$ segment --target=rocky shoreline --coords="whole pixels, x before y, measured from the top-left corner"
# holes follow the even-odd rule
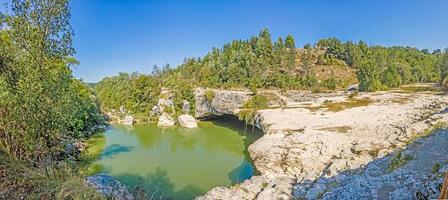
[[[448,120],[448,97],[434,92],[414,92],[396,91],[369,93],[362,93],[357,96],[344,92],[318,94],[300,91],[290,91],[282,93],[274,90],[258,91],[269,98],[269,108],[257,111],[255,123],[264,133],[262,137],[249,146],[248,150],[255,166],[261,174],[234,186],[228,187],[216,187],[197,199],[318,199],[377,198],[405,199],[414,198],[435,198],[439,192],[439,186],[443,180],[443,172],[448,169],[448,157],[442,141],[446,141],[447,131],[440,131],[431,135],[437,128],[446,127]],[[210,90],[198,88],[195,92],[195,119],[204,119],[225,115],[237,116],[243,106],[254,94],[248,91]],[[177,122],[165,110],[170,108],[170,99],[161,99],[151,114],[159,115],[159,127],[172,126]],[[192,129],[196,121],[191,115],[183,114],[179,116],[177,123]],[[205,97],[209,90],[214,94],[212,99]],[[192,107],[186,104],[184,108]],[[185,114],[191,112],[185,109]]]
[[[342,93],[320,95],[290,91],[284,94],[274,92],[285,108],[267,109],[259,111],[257,115],[257,126],[263,130],[265,135],[249,146],[249,153],[261,175],[252,177],[241,184],[230,187],[216,187],[198,199],[292,199],[299,198],[314,199],[324,197],[329,190],[319,190],[312,195],[298,191],[304,188],[308,191],[312,191],[313,186],[306,186],[322,178],[337,177],[343,172],[362,168],[377,160],[380,160],[418,140],[419,137],[425,136],[433,128],[448,122],[448,115],[446,111],[448,100],[447,96],[430,93],[382,92],[361,94],[351,98],[346,94]],[[237,114],[242,104],[237,103],[230,104],[226,102],[242,102],[250,97],[248,93],[243,91],[214,91],[216,97],[210,102],[196,98],[196,117],[206,117],[212,115]],[[355,191],[362,196],[373,197],[368,189]],[[422,193],[414,189],[406,187],[415,198]],[[433,179],[432,185],[441,183],[440,179]],[[332,196],[338,199],[348,196]],[[422,181],[416,185],[426,185]],[[386,181],[380,184],[388,184]]]

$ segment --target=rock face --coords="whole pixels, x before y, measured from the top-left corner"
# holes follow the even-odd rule
[[[156,124],[160,127],[170,127],[175,125],[175,122],[173,118],[166,113],[163,113],[159,118],[158,124]]]
[[[320,177],[316,181],[300,183],[294,186],[294,195],[296,198],[315,199],[319,198],[326,199],[431,199],[435,199],[438,197],[439,189],[443,181],[444,174],[448,167],[448,148],[446,148],[446,141],[448,141],[448,131],[444,130],[422,139],[404,149],[402,153],[413,158],[397,169],[392,171],[390,167],[392,161],[397,158],[397,152],[380,159],[371,162],[365,167],[358,170],[350,170],[333,177]]]
[[[179,124],[187,128],[195,128],[197,127],[197,123],[194,117],[190,115],[186,114],[184,114],[179,116],[178,115],[178,120]]]
[[[182,102],[182,111],[185,115],[186,114],[190,113],[191,107],[190,103],[188,101],[184,100]]]
[[[157,105],[159,108],[161,112],[167,112],[166,109],[172,109],[170,110],[174,112],[174,103],[171,99],[167,99],[161,98],[160,100],[159,98]]]
[[[135,120],[132,116],[128,115],[124,118],[124,119],[122,123],[124,125],[133,125],[135,121]]]
[[[85,183],[96,189],[99,193],[103,194],[106,197],[112,199],[133,200],[134,198],[128,190],[123,184],[111,177],[103,173],[100,173],[95,175],[87,177],[85,180]]]
[[[448,113],[443,111],[448,105],[448,96],[417,93],[410,94],[381,92],[366,94],[361,94],[354,98],[347,98],[348,94],[316,95],[289,92],[278,96],[286,105],[286,109],[273,109],[259,110],[257,123],[264,131],[265,135],[249,146],[248,150],[257,169],[261,174],[250,179],[239,185],[228,188],[220,187],[213,189],[198,199],[264,199],[265,195],[272,199],[317,198],[321,197],[327,186],[320,184],[314,184],[317,180],[324,181],[331,177],[338,179],[343,179],[344,175],[338,175],[350,170],[358,171],[374,160],[382,158],[397,150],[406,146],[421,133],[425,133],[431,127],[441,122],[448,122]],[[339,196],[343,194],[342,190],[349,192],[354,188],[362,189],[366,180],[378,185],[382,181],[391,181],[392,185],[414,180],[427,185],[432,189],[432,179],[424,178],[432,173],[424,171],[413,174],[413,170],[400,172],[400,168],[396,173],[376,179],[359,179],[357,187],[354,179],[345,179],[346,187],[339,187],[340,191],[335,190],[334,196],[327,194],[329,198],[351,199],[349,195]],[[223,114],[230,113],[225,109],[217,109],[211,104],[204,101],[199,101],[203,109],[196,115],[203,116],[210,114]],[[365,197],[370,198],[379,198],[384,196],[374,196],[385,193],[390,196],[394,191],[398,194],[412,189],[400,191],[398,187],[390,191],[386,191],[383,187],[372,186],[372,191],[379,189]],[[440,159],[448,163],[448,158],[444,157]],[[365,196],[354,196],[355,200]],[[217,106],[221,108],[230,108],[225,106]],[[293,184],[296,186],[293,194]]]
[[[220,115],[229,114],[234,115],[244,104],[250,97],[251,93],[247,91],[234,91],[216,90],[212,90],[214,94],[214,99],[210,102],[206,99],[205,94],[206,90],[198,87],[195,91],[195,117],[200,118],[204,118],[209,117],[213,115]]]

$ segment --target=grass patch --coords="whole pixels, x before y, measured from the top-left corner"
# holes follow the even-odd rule
[[[448,123],[443,121],[440,121],[438,122],[432,126],[419,133],[415,134],[414,134],[410,137],[408,141],[406,141],[406,144],[410,144],[414,142],[418,139],[427,137],[433,133],[437,130],[439,129],[446,128],[448,127]]]
[[[334,132],[343,133],[347,133],[351,130],[353,129],[349,126],[338,126],[334,127],[329,127],[317,129],[320,130]]]
[[[14,160],[4,153],[0,152],[0,190],[1,188],[0,199],[66,199],[105,199],[102,195],[96,192],[95,189],[84,184],[84,177],[76,174],[76,169],[65,162],[61,161],[58,165],[54,165],[43,167],[35,167],[18,160]]]
[[[369,152],[368,152],[370,156],[372,156],[374,158],[378,157],[380,149],[372,149],[374,150],[369,150]]]
[[[437,163],[433,165],[432,169],[432,173],[434,173],[434,174],[439,172],[439,171],[441,168],[441,164],[439,163]]]
[[[394,90],[392,90],[392,92],[399,93],[403,93],[408,94],[412,93],[427,92],[436,92],[440,91],[439,88],[430,86],[414,86],[410,85],[412,86],[403,86],[398,88]]]
[[[413,156],[404,154],[400,150],[392,159],[390,162],[388,170],[391,172],[402,166],[404,166],[408,161],[413,159]]]
[[[318,110],[325,109],[326,111],[337,112],[347,109],[358,107],[366,106],[373,102],[372,101],[371,99],[367,97],[363,97],[365,98],[350,98],[349,97],[347,101],[338,102],[334,102],[326,100],[324,102],[322,105],[313,107],[311,106],[306,108],[313,112],[317,111]]]
[[[402,105],[409,103],[412,99],[408,97],[400,97],[395,99],[394,100],[393,98],[392,103],[396,103]]]

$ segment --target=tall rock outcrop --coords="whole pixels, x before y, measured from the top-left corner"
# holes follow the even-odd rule
[[[235,115],[236,113],[244,104],[251,96],[251,92],[247,91],[237,91],[215,90],[208,90],[213,92],[213,99],[206,99],[206,89],[200,88],[195,89],[195,118],[204,118],[209,117],[215,115],[223,115],[228,114]]]

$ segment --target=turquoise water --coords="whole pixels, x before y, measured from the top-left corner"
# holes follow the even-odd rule
[[[190,199],[203,194],[215,186],[227,186],[241,182],[253,176],[255,170],[248,156],[247,146],[261,136],[261,132],[255,129],[247,128],[236,120],[223,119],[214,121],[200,122],[197,129],[188,129],[180,127],[163,129],[148,125],[140,125],[133,127],[115,126],[90,141],[89,151],[98,152],[100,156],[90,167],[97,172],[104,172],[120,180],[145,198],[149,198],[153,195],[159,199]]]

